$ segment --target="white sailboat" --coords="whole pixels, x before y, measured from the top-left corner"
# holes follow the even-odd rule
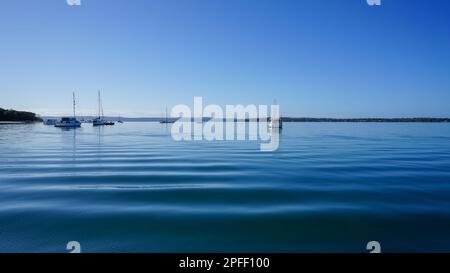
[[[76,109],[75,111],[76,105],[75,99],[75,95],[73,92],[73,117],[64,117],[60,120],[56,122],[55,127],[62,128],[76,128],[81,127],[81,122],[76,119]]]
[[[280,113],[280,116],[278,118],[272,119],[272,118],[270,119],[269,128],[273,129],[275,128],[282,129],[283,127],[282,118]],[[273,104],[276,105],[277,105],[276,99]]]
[[[101,101],[100,91],[98,91],[98,118],[94,119],[93,122],[93,126],[99,126],[110,125],[114,125],[115,123],[110,121],[106,121],[104,118],[103,109]]]
[[[269,128],[273,129],[274,128],[282,129],[283,127],[282,121],[281,116],[280,118],[272,120],[272,118],[269,125]]]

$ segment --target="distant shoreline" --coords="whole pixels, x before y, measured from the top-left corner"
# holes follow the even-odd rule
[[[450,122],[450,118],[294,118],[286,117],[282,118],[282,122],[304,122],[302,123],[311,122],[337,122],[341,123],[345,122],[352,123],[445,123]],[[158,122],[163,118],[123,118],[120,120],[127,122]],[[252,120],[248,119],[242,120],[235,119],[234,122],[258,122],[260,119]],[[224,122],[230,122],[231,120],[224,119]],[[204,118],[204,121],[208,121],[208,118]]]
[[[282,118],[283,122],[349,122],[358,123],[363,122],[367,123],[371,122],[382,123],[445,123],[450,122],[450,118]]]
[[[346,122],[351,123],[446,123],[450,122],[450,118],[426,118],[422,117],[414,118],[321,118],[299,117],[283,117],[281,121],[286,122],[337,122],[342,123]],[[157,117],[139,117],[135,118],[123,117],[111,117],[105,117],[106,120],[116,121],[120,120],[126,122],[159,122],[165,118]],[[81,116],[77,119],[87,120],[92,119],[95,117],[87,116]],[[246,120],[239,120],[235,119],[234,121],[246,122],[253,121],[259,121],[258,119],[254,120],[244,119]],[[59,117],[43,117],[43,119],[56,119]],[[209,120],[207,117],[202,120],[205,122]],[[225,121],[231,121],[229,120],[224,120]]]

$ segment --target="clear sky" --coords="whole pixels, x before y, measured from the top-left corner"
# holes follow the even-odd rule
[[[284,116],[335,117],[377,117],[450,116],[450,0],[382,0],[382,7],[370,7],[365,0],[115,0],[83,0],[80,7],[67,6],[66,0],[1,0],[0,5],[0,107],[34,111],[46,115],[71,113],[71,91],[76,92],[80,113],[95,114],[97,89],[102,89],[105,114],[129,116],[159,116],[166,106],[170,107],[176,104],[192,105],[194,96],[203,96],[206,104],[269,104],[276,98]]]

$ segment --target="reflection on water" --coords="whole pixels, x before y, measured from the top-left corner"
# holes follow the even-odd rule
[[[0,251],[37,251],[64,252],[68,241],[80,241],[84,251],[152,251],[179,252],[234,251],[238,252],[255,251],[295,252],[300,251],[366,251],[367,242],[375,240],[381,243],[384,251],[450,251],[450,142],[450,126],[445,124],[323,123],[285,123],[280,136],[280,147],[276,152],[264,153],[260,151],[260,141],[174,141],[170,135],[170,125],[155,123],[125,123],[110,127],[95,127],[85,124],[81,128],[68,131],[41,125],[0,125]]]

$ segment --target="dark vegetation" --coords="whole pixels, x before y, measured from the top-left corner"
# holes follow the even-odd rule
[[[43,120],[35,115],[37,114],[34,113],[22,111],[9,110],[0,108],[0,121],[17,122],[38,122]]]

